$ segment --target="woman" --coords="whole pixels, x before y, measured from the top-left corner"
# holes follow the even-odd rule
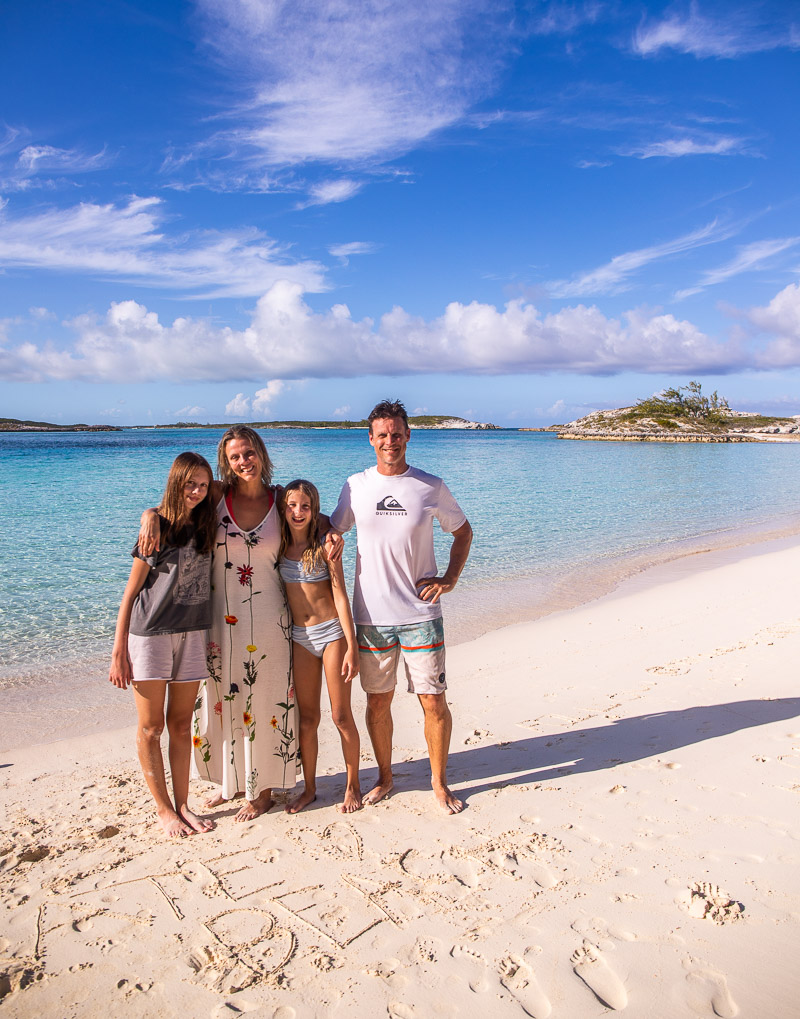
[[[212,623],[207,664],[209,674],[197,702],[194,719],[195,763],[200,776],[220,785],[220,792],[206,803],[210,808],[243,793],[247,801],[235,816],[238,821],[252,820],[273,806],[272,788],[292,788],[296,784],[297,730],[290,658],[291,623],[275,561],[280,543],[280,528],[276,503],[277,490],[272,484],[272,465],[260,435],[248,426],[234,425],[223,434],[218,447],[218,469],[220,480],[213,483],[211,494],[217,508],[217,529],[212,572]],[[157,520],[149,510],[143,517],[144,536],[158,540]]]

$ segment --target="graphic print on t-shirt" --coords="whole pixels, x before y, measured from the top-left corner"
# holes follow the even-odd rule
[[[406,510],[392,495],[387,495],[382,500],[377,503],[376,510],[376,515],[408,515]]]
[[[192,542],[179,549],[178,570],[178,577],[175,589],[174,598],[176,604],[189,605],[198,605],[208,600],[210,596],[210,586],[209,559],[208,554],[198,554]]]

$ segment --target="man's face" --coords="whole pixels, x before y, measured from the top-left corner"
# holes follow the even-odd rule
[[[375,450],[379,470],[384,467],[390,471],[399,468],[405,469],[405,454],[410,432],[402,418],[379,418],[372,421],[369,439]]]

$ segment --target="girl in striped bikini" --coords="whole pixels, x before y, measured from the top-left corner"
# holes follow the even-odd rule
[[[323,666],[335,725],[339,731],[347,773],[345,796],[339,808],[343,813],[361,809],[362,803],[358,771],[360,750],[359,734],[351,709],[352,680],[359,672],[359,662],[355,628],[343,576],[342,563],[328,560],[318,537],[319,492],[311,482],[299,479],[288,484],[278,496],[281,522],[281,542],[278,557],[278,567],[286,588],[287,599],[292,615],[292,649],[293,677],[299,715],[299,740],[304,782],[304,791],[286,806],[287,813],[297,813],[316,799],[316,774]]]

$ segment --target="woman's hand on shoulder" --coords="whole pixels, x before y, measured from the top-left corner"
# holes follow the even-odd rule
[[[161,533],[159,516],[157,510],[152,507],[144,511],[141,516],[138,540],[139,552],[146,557],[160,550],[160,543]]]

